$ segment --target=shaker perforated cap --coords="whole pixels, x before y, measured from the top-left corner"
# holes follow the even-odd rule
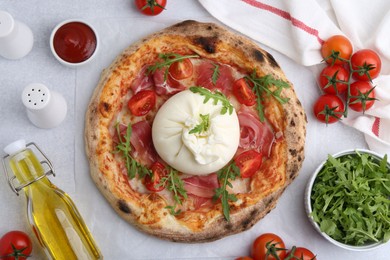
[[[50,92],[48,88],[44,85],[39,83],[34,83],[25,87],[22,94],[22,101],[25,106],[29,109],[34,110],[38,110],[43,108],[46,106],[50,99]]]
[[[0,11],[0,38],[8,35],[13,31],[15,22],[13,18],[9,13],[4,11]]]
[[[20,139],[20,140],[15,141],[12,143],[8,145],[4,148],[4,152],[9,155],[11,156],[26,148],[26,141],[24,139]]]
[[[67,105],[66,101],[62,95],[54,91],[50,91],[46,86],[40,83],[32,83],[25,87],[22,93],[22,101],[24,105],[27,109],[27,115],[31,122],[38,127],[43,128],[50,128],[58,126],[65,118],[67,113]]]

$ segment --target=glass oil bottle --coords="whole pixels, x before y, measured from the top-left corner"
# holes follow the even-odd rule
[[[77,259],[103,259],[103,258],[92,236],[84,222],[71,198],[64,192],[58,188],[48,179],[48,175],[54,175],[54,171],[51,163],[43,152],[33,143],[26,144],[24,140],[19,140],[7,146],[4,150],[8,155],[3,157],[3,166],[12,190],[17,194],[23,189],[27,200],[27,216],[34,232],[49,259],[53,259],[57,260],[64,259],[68,260]],[[39,152],[45,160],[40,161],[34,152],[32,148]],[[9,168],[14,173],[13,177],[8,172]],[[19,184],[18,188],[15,185],[15,179]]]

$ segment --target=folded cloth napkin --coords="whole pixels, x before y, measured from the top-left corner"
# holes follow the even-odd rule
[[[354,46],[354,51],[361,49],[373,49],[380,55],[382,62],[382,68],[381,75],[372,82],[375,87],[377,101],[371,109],[367,110],[364,114],[351,111],[342,122],[363,132],[370,149],[382,154],[390,153],[390,19],[390,1],[352,0],[302,0],[199,0],[206,10],[223,23],[257,41],[272,48],[305,66],[309,66],[316,72],[322,60],[320,51],[322,43],[331,36],[338,34],[344,35],[350,39]]]

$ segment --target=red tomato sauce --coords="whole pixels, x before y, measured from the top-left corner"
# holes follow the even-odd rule
[[[60,58],[68,62],[73,63],[79,63],[84,61],[91,57],[95,50],[96,50],[97,40],[96,36],[93,30],[87,25],[83,23],[79,22],[70,22],[60,27],[57,31],[54,36],[53,43],[55,51]]]

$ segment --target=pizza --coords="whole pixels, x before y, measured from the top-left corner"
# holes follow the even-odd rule
[[[306,130],[306,115],[292,85],[288,80],[273,57],[249,39],[225,29],[219,25],[187,20],[153,34],[129,46],[102,73],[101,78],[93,93],[86,113],[85,134],[85,145],[92,178],[98,188],[116,212],[124,219],[142,231],[157,237],[173,241],[193,243],[211,241],[249,229],[275,207],[278,199],[297,175],[303,162]]]

